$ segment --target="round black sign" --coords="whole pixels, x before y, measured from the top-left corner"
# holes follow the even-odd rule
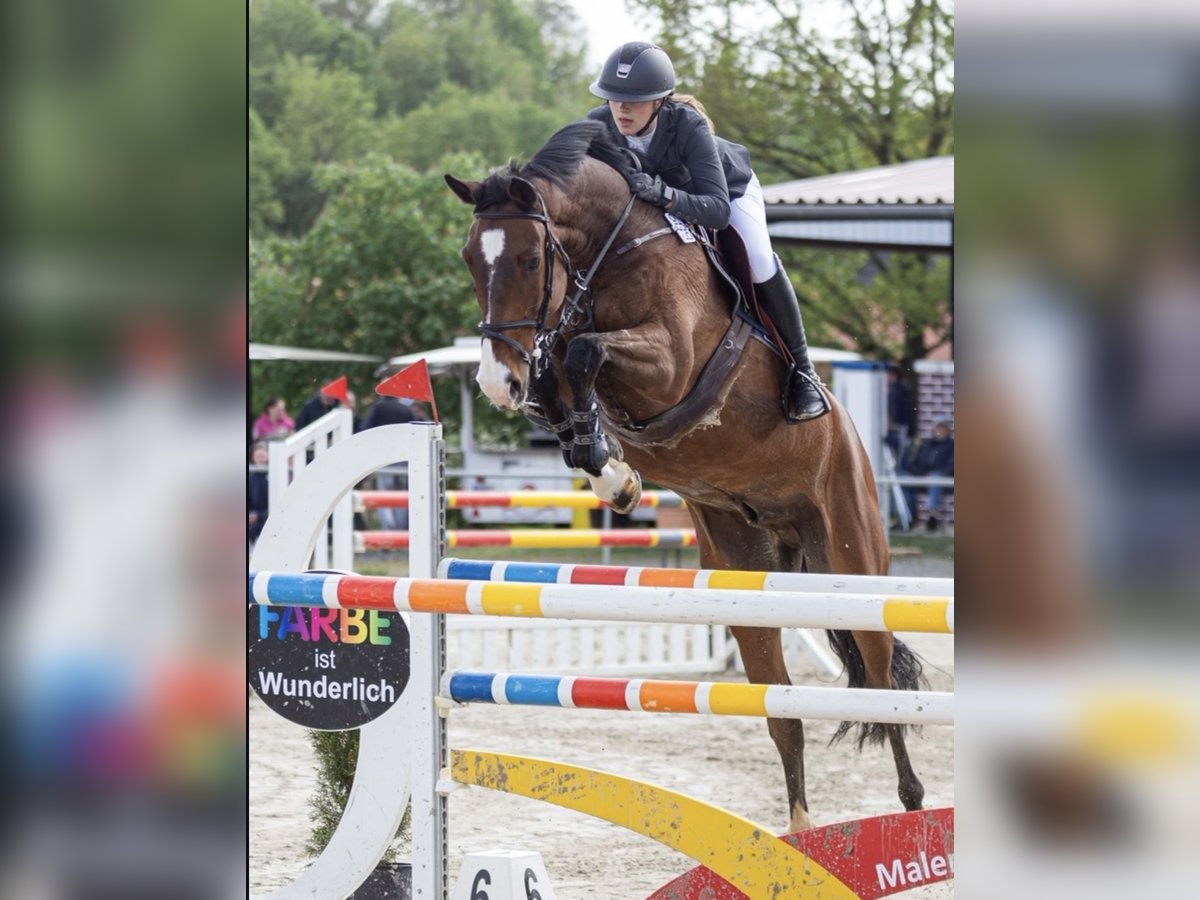
[[[247,676],[250,686],[273,711],[293,722],[314,730],[336,731],[358,728],[381,716],[397,701],[410,679],[409,634],[400,612],[300,606],[264,606],[249,604],[247,624]]]

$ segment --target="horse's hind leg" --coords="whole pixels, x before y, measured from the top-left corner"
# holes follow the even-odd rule
[[[827,541],[829,571],[847,574],[885,574],[888,567],[887,544],[874,500],[872,483],[862,482],[857,497],[842,497],[826,506],[829,519],[829,537]],[[834,648],[847,666],[850,686],[889,690],[915,690],[920,687],[921,669],[920,661],[906,645],[895,640],[891,632],[832,632]],[[891,747],[897,771],[899,799],[907,810],[922,808],[924,789],[914,770],[906,747],[904,726],[863,723],[863,739],[882,742],[885,735]],[[856,671],[855,655],[861,660],[861,671]]]
[[[918,689],[919,663],[906,646],[896,641],[891,633],[854,631],[852,636],[862,658],[865,678],[863,686],[870,689]],[[869,735],[872,729],[882,729],[890,745],[897,770],[899,798],[906,810],[921,809],[924,796],[924,787],[913,769],[905,742],[905,728],[898,724],[867,726]],[[903,672],[893,674],[894,660]]]
[[[918,690],[920,664],[910,650],[886,631],[852,631],[853,638],[863,659],[864,687],[879,690]],[[866,739],[881,739],[886,733],[896,765],[896,777],[899,783],[900,802],[908,810],[920,809],[925,796],[925,789],[908,759],[908,749],[905,743],[905,727],[901,725],[864,724]]]
[[[720,569],[774,569],[780,566],[777,547],[766,533],[749,525],[741,516],[691,505],[690,510],[696,529],[702,567]],[[804,731],[802,720],[767,718],[767,727],[783,765],[789,810],[789,833],[809,829],[814,823],[808,811],[805,783],[804,748]],[[730,631],[738,645],[748,681],[752,683],[787,685],[791,683],[786,667],[780,628],[731,627]]]
[[[803,721],[796,719],[782,719],[768,718],[767,723],[768,730],[779,754],[784,770],[789,809],[789,833],[806,830],[815,825],[808,811],[805,782]],[[791,683],[786,669],[780,629],[731,627],[731,631],[738,645],[749,682],[755,684],[770,684],[787,685]]]

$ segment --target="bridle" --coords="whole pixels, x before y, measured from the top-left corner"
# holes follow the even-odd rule
[[[594,309],[590,287],[591,281],[630,214],[635,197],[631,196],[591,267],[585,272],[574,267],[564,247],[553,233],[544,200],[539,194],[540,211],[519,212],[493,211],[476,211],[473,216],[478,219],[527,219],[541,222],[544,229],[543,254],[546,261],[543,292],[536,319],[513,320],[495,323],[480,321],[479,330],[485,338],[499,341],[512,348],[530,369],[531,379],[536,377],[542,367],[548,364],[551,353],[564,334],[586,331],[594,325]],[[560,256],[576,291],[564,300],[558,321],[553,327],[547,327],[547,317],[553,293],[554,262]],[[531,327],[535,332],[532,351],[527,351],[504,331]]]

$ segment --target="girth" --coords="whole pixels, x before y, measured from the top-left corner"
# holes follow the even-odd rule
[[[692,389],[678,404],[654,417],[640,422],[621,423],[605,415],[606,428],[617,435],[637,445],[655,445],[672,443],[694,428],[706,413],[714,408],[728,378],[739,362],[746,344],[755,331],[749,319],[735,315],[717,347],[704,365]]]

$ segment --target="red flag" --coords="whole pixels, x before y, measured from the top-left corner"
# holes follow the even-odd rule
[[[346,377],[343,375],[322,386],[319,391],[321,395],[335,399],[339,401],[344,405],[348,406],[349,402],[347,394],[348,387]]]
[[[432,406],[433,418],[435,422],[439,421],[433,392],[426,362],[423,358],[415,363],[385,379],[376,386],[375,391],[378,395],[429,402]]]

